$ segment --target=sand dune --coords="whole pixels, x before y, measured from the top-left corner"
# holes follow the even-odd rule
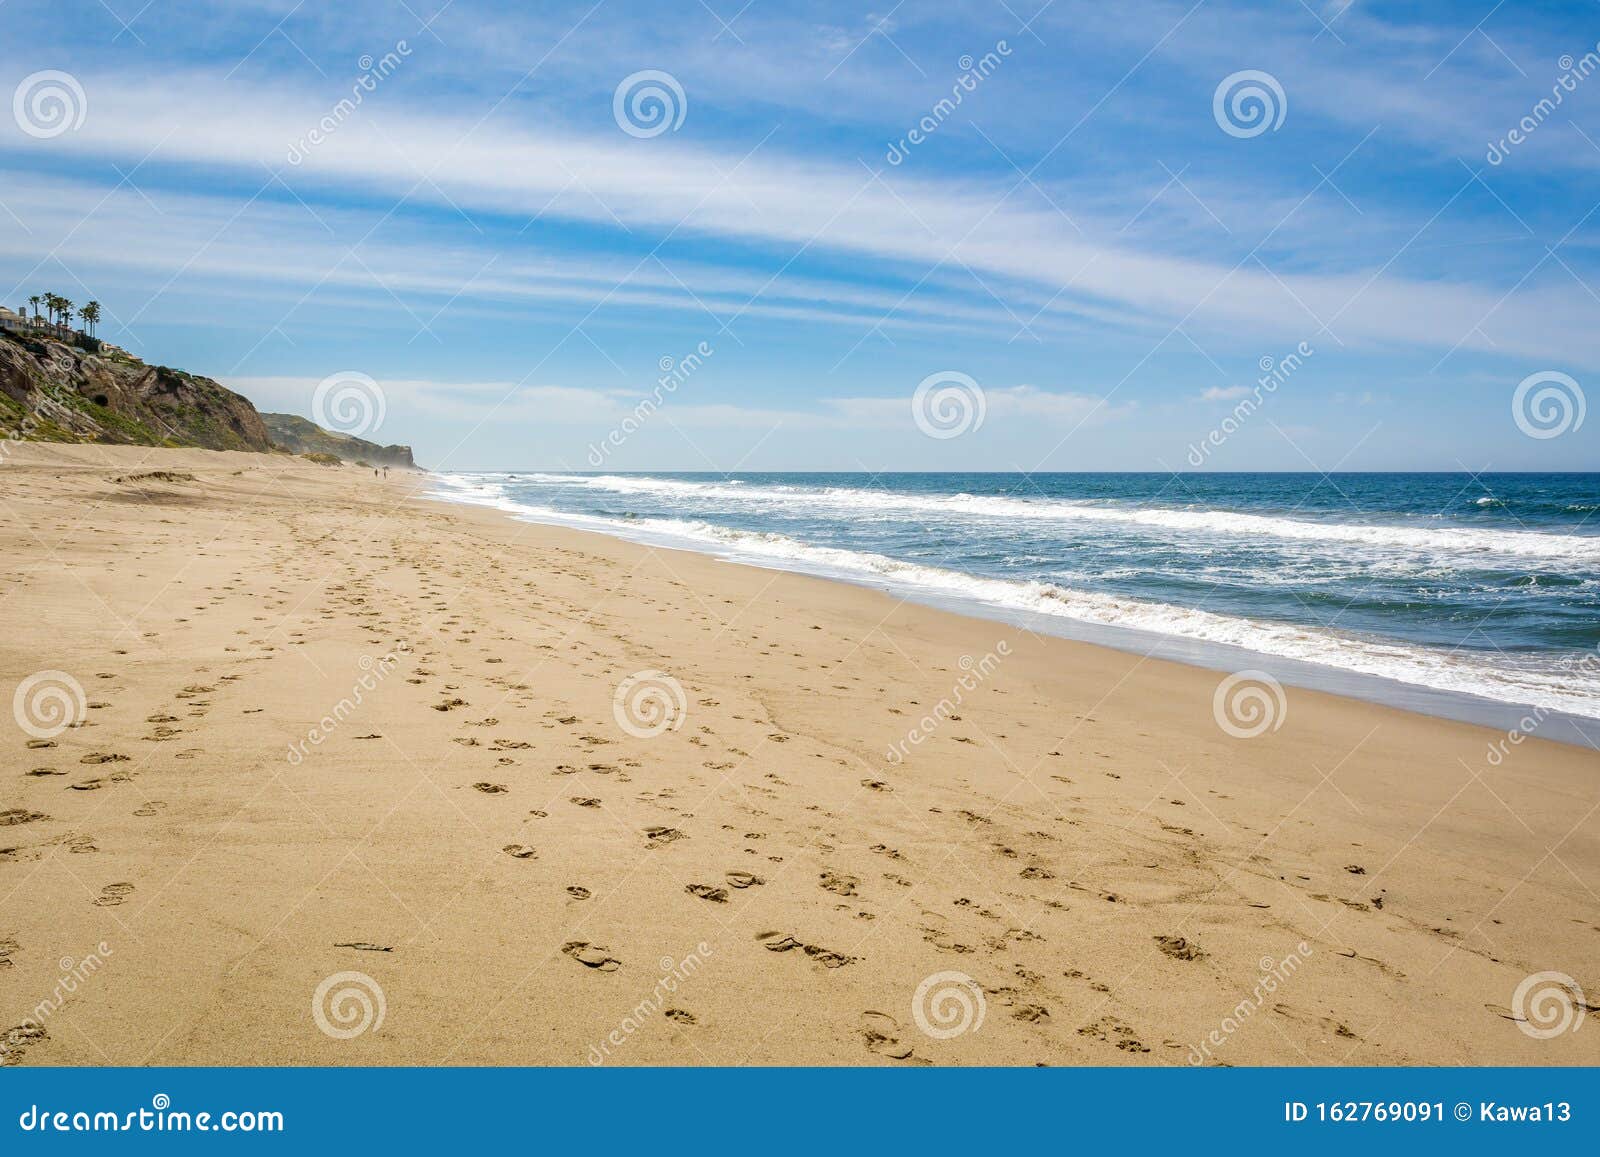
[[[419,475],[325,468],[267,455],[27,445],[9,447],[0,468],[3,689],[25,688],[0,751],[0,1026],[10,1064],[1189,1064],[1600,1064],[1600,1030],[1546,1032],[1527,977],[1558,972],[1600,997],[1600,755],[1531,738],[1489,757],[1502,734],[1291,688],[1263,735],[1237,738],[1212,713],[1220,676],[905,605],[878,593],[560,530],[418,499]],[[56,730],[52,701],[81,725]]]

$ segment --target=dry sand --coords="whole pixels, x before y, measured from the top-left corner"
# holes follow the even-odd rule
[[[1212,717],[1219,675],[920,608],[871,591],[657,550],[414,498],[420,476],[323,468],[265,455],[13,445],[0,465],[3,694],[39,671],[67,672],[84,690],[84,722],[38,747],[7,718],[0,776],[0,1027],[8,1061],[29,1064],[1188,1064],[1207,1040],[1214,1064],[1600,1063],[1600,1022],[1536,1040],[1510,1009],[1525,976],[1557,970],[1600,995],[1600,756],[1531,739],[1494,766],[1486,754],[1502,734],[1290,687],[1279,729],[1234,739]],[[619,725],[613,699],[623,679],[653,670],[684,690],[677,728],[641,738]],[[896,765],[884,755],[944,699],[947,715]],[[154,469],[193,477],[125,480]]]

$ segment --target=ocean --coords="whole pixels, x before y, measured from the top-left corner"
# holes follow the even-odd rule
[[[435,497],[496,506],[529,520],[570,526],[760,565],[868,584],[919,602],[1003,620],[1040,631],[1227,670],[1263,669],[1282,680],[1496,726],[1521,727],[1570,742],[1599,740],[1600,676],[1600,474],[1384,474],[906,473],[570,474],[529,472],[438,473]]]

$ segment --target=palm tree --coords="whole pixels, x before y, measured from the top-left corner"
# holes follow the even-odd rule
[[[35,322],[39,317],[39,308],[43,300],[40,295],[35,294],[28,299],[33,308]]]
[[[91,301],[80,309],[80,316],[90,328],[91,337],[101,317],[101,307],[97,301]]]
[[[70,328],[71,322],[74,314],[75,304],[68,299],[61,297],[59,302],[62,319],[63,324]]]

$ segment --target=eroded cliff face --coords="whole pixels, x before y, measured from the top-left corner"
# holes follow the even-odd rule
[[[411,447],[404,445],[382,445],[355,436],[328,430],[298,415],[267,412],[261,415],[274,442],[297,454],[330,454],[346,462],[364,462],[370,465],[384,465],[413,468],[414,464]]]
[[[181,446],[223,450],[269,451],[273,440],[251,401],[210,379],[162,366],[152,366],[122,354],[93,353],[49,338],[0,333],[0,432],[10,437],[42,441],[83,441],[160,446]]]

